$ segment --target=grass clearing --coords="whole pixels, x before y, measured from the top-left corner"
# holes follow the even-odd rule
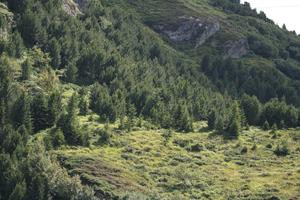
[[[75,148],[63,149],[55,151],[64,166],[68,169],[70,174],[78,174],[85,183],[93,186],[99,194],[108,194],[112,197],[137,196],[150,196],[154,196],[159,199],[207,199],[246,199],[250,197],[254,199],[267,199],[273,196],[284,199],[295,199],[299,198],[300,174],[300,157],[299,130],[293,130],[278,131],[275,139],[273,134],[253,127],[249,131],[245,131],[238,140],[228,141],[217,135],[205,130],[205,122],[195,124],[198,130],[192,133],[173,133],[171,138],[166,143],[163,136],[164,130],[138,130],[127,133],[120,133],[114,132],[109,144],[99,146],[94,141],[90,148]],[[287,157],[279,157],[274,154],[275,147],[283,142],[287,142],[290,152]],[[92,129],[103,127],[103,123],[96,126],[97,122],[89,122],[84,118],[80,123],[95,123],[87,125]],[[116,128],[115,123],[111,128]]]

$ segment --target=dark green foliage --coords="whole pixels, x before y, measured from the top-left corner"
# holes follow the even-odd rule
[[[44,129],[49,128],[53,125],[49,120],[49,113],[48,100],[46,96],[45,95],[40,93],[35,96],[32,101],[31,106],[33,122],[34,132],[37,132]]]
[[[107,120],[107,119],[113,122],[116,120],[117,114],[116,108],[114,104],[113,103],[111,95],[110,95],[108,90],[107,87],[103,86],[99,84],[95,84],[92,88],[91,90],[90,101],[90,108],[95,112],[100,115],[100,116],[103,120]]]
[[[241,112],[239,106],[239,105],[236,101],[232,107],[232,115],[229,122],[228,133],[229,136],[235,138],[237,138],[239,135],[242,129],[241,118]]]
[[[127,110],[127,119],[125,123],[125,129],[126,127],[127,131],[131,131],[135,124],[134,125],[134,120],[136,116],[136,110],[133,104],[129,104]]]
[[[262,128],[264,129],[262,130],[270,130],[270,126],[268,122],[269,121],[265,121]]]
[[[274,99],[267,103],[266,103],[263,109],[262,113],[262,117],[261,121],[267,121],[271,124],[276,124],[280,125],[283,122],[290,127],[292,127],[297,126],[298,116],[299,118],[298,110],[293,106],[288,106],[284,100]]]
[[[87,115],[89,111],[89,104],[87,96],[87,90],[84,88],[82,88],[79,92],[79,111],[80,115]]]
[[[77,72],[78,70],[76,65],[74,64],[76,63],[71,63],[73,62],[69,63],[68,63],[66,67],[66,72],[65,77],[66,81],[73,83],[75,83],[77,79]]]
[[[52,130],[50,134],[51,134],[52,143],[53,147],[58,147],[64,144],[65,144],[65,139],[64,134],[61,129],[57,128],[56,128]]]
[[[31,76],[32,70],[32,65],[29,59],[26,59],[24,63],[22,65],[22,70],[21,79],[24,80],[29,80]]]
[[[257,98],[256,96],[243,95],[241,99],[241,106],[244,111],[247,122],[251,125],[256,125],[259,120],[261,111],[261,104]]]
[[[251,7],[249,3],[248,2],[244,2],[244,4],[241,4],[240,0],[212,0],[211,3],[214,6],[220,7],[227,12],[231,12],[244,16],[250,16],[257,17],[265,21],[274,23],[269,19],[267,18],[265,13],[261,11],[260,13],[257,13],[256,9],[251,9]]]
[[[7,48],[7,51],[10,56],[19,58],[21,57],[23,52],[25,49],[23,42],[23,40],[19,33],[19,32],[15,31],[11,36],[10,41]]]
[[[57,38],[52,38],[54,39],[51,39],[49,43],[50,43],[49,46],[49,54],[52,59],[51,62],[51,66],[52,64],[53,68],[58,69],[60,68],[61,62],[61,47],[57,40],[55,39]]]
[[[175,127],[180,131],[187,132],[189,132],[193,130],[192,120],[185,104],[184,103],[180,103],[177,107],[175,111],[174,118],[175,123]]]
[[[28,132],[28,133],[32,133],[33,128],[32,125],[31,107],[30,104],[31,104],[30,99],[27,93],[24,92],[19,98],[16,102],[14,106],[13,116],[13,120],[15,123],[15,125],[17,128],[24,125],[24,126]]]
[[[24,180],[23,182],[17,183],[12,193],[10,194],[9,199],[10,200],[23,200],[26,194],[27,189],[26,184],[26,183]]]
[[[216,111],[214,110],[212,111],[211,111],[208,117],[208,125],[209,129],[213,130],[215,127],[215,123],[217,115]]]
[[[166,145],[172,136],[173,135],[172,130],[168,129],[169,130],[165,130],[162,135],[162,136],[164,139],[164,144]]]
[[[101,130],[97,133],[100,135],[98,142],[98,143],[103,144],[104,144],[108,143],[110,139],[112,136],[111,130],[108,128],[108,124],[106,124],[104,128],[105,129],[99,129]]]
[[[282,143],[281,145],[278,145],[274,151],[274,154],[278,156],[287,156],[289,153],[290,152],[286,143]]]
[[[278,49],[270,42],[264,39],[256,37],[257,36],[250,36],[248,39],[249,44],[251,49],[257,54],[267,58],[276,57],[277,57],[278,53]]]
[[[55,91],[54,91],[50,94],[48,102],[49,122],[52,125],[54,125],[57,121],[59,118],[62,111],[62,98],[60,93],[61,92],[57,90]]]
[[[66,140],[68,144],[73,145],[84,145],[85,143],[84,135],[83,134],[79,128],[79,126],[78,122],[76,118],[78,110],[78,101],[77,94],[74,94],[69,101],[68,105],[67,106],[67,113],[63,114],[60,118],[57,123],[57,125],[63,132]]]

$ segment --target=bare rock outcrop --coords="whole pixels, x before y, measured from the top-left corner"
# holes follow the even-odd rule
[[[214,35],[220,30],[220,26],[219,22],[206,19],[202,19],[193,17],[179,17],[175,22],[169,23],[162,23],[156,24],[152,26],[154,30],[166,36],[171,42],[178,43],[182,43],[186,42],[190,43],[196,48],[204,44],[208,39]]]
[[[62,7],[65,12],[70,15],[75,17],[76,16],[82,14],[82,13],[79,8],[77,3],[76,3],[72,0],[63,0],[62,3]]]
[[[239,39],[237,40],[232,40],[225,43],[224,48],[224,57],[227,58],[240,58],[246,55],[250,52],[248,43],[247,39]]]

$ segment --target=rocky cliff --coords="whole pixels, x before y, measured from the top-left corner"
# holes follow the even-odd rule
[[[169,23],[162,23],[156,24],[152,26],[155,31],[166,36],[171,42],[176,43],[189,43],[196,48],[197,48],[202,45],[211,37],[217,33],[220,29],[220,24],[218,21],[214,21],[206,19],[191,17],[190,17],[183,16],[178,18],[175,22]]]

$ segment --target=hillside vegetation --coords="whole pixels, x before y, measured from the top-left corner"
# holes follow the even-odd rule
[[[277,26],[262,13],[257,13],[248,3],[242,4],[236,0],[39,0],[0,0],[0,200],[93,199],[276,199],[297,199],[299,195],[299,156],[300,94],[300,38],[296,33]]]

